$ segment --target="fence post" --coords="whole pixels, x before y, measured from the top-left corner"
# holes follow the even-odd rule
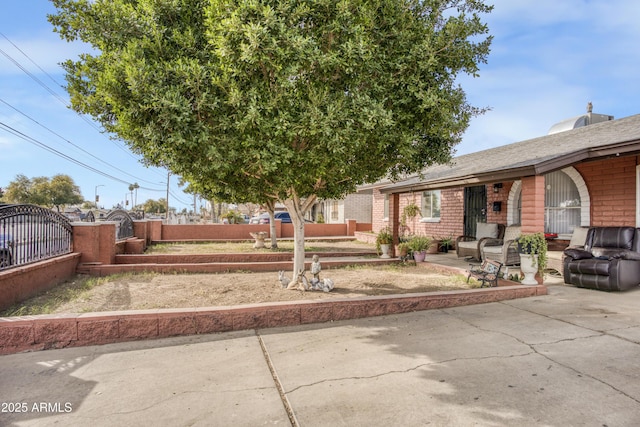
[[[116,249],[115,245],[116,241],[116,224],[112,222],[103,222],[99,223],[73,223],[73,251],[81,254],[80,263],[92,263],[113,264],[115,260]]]
[[[357,227],[357,221],[352,219],[347,219],[346,222],[347,227],[346,234],[348,236],[355,236],[355,232]]]
[[[149,243],[153,242],[157,242],[162,240],[162,230],[163,224],[162,220],[149,220],[148,225],[148,233]]]

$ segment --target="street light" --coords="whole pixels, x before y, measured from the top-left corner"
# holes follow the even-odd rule
[[[99,200],[97,192],[97,188],[99,187],[106,186],[104,185],[98,185],[96,187],[95,185],[94,196],[95,206],[97,210],[98,208],[98,204],[97,204]]]

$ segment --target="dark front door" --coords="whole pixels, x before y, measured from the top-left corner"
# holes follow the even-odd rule
[[[465,187],[464,192],[464,235],[471,236],[475,236],[477,222],[486,222],[486,216],[487,212],[486,208],[487,204],[487,199],[486,186],[482,185],[483,186]]]

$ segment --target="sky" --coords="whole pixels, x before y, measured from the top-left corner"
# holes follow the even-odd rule
[[[461,76],[459,81],[471,105],[488,109],[486,113],[473,119],[456,151],[456,156],[545,135],[555,123],[584,114],[588,102],[592,102],[594,113],[613,115],[617,119],[640,113],[640,27],[636,24],[640,15],[640,1],[631,0],[486,0],[495,7],[492,13],[483,17],[494,40],[486,64],[481,64],[479,77]],[[0,22],[0,187],[4,187],[20,173],[30,178],[68,174],[80,188],[84,199],[92,201],[97,193],[100,197],[99,205],[108,209],[132,199],[128,186],[136,181],[140,186],[133,201],[165,198],[167,190],[167,170],[145,167],[138,156],[131,153],[122,141],[115,141],[99,131],[100,127],[89,118],[80,116],[69,108],[63,71],[59,64],[68,59],[74,59],[88,48],[78,43],[66,43],[54,32],[45,15],[56,12],[48,0],[4,1]],[[182,192],[174,175],[169,180],[169,204],[179,210],[192,209],[193,197]]]

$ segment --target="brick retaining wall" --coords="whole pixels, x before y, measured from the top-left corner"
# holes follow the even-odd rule
[[[74,276],[81,256],[79,253],[71,253],[46,260],[10,269],[0,272],[0,310],[6,309],[17,303],[25,300],[45,290],[50,289]]]
[[[523,286],[519,285],[459,291],[454,291],[314,301],[305,301],[208,308],[141,310],[136,311],[49,315],[0,318],[0,354],[4,354],[60,348],[105,344],[117,342],[161,338],[185,335],[204,334],[251,329],[299,325],[386,315],[499,301],[548,294],[545,285],[533,286]]]

